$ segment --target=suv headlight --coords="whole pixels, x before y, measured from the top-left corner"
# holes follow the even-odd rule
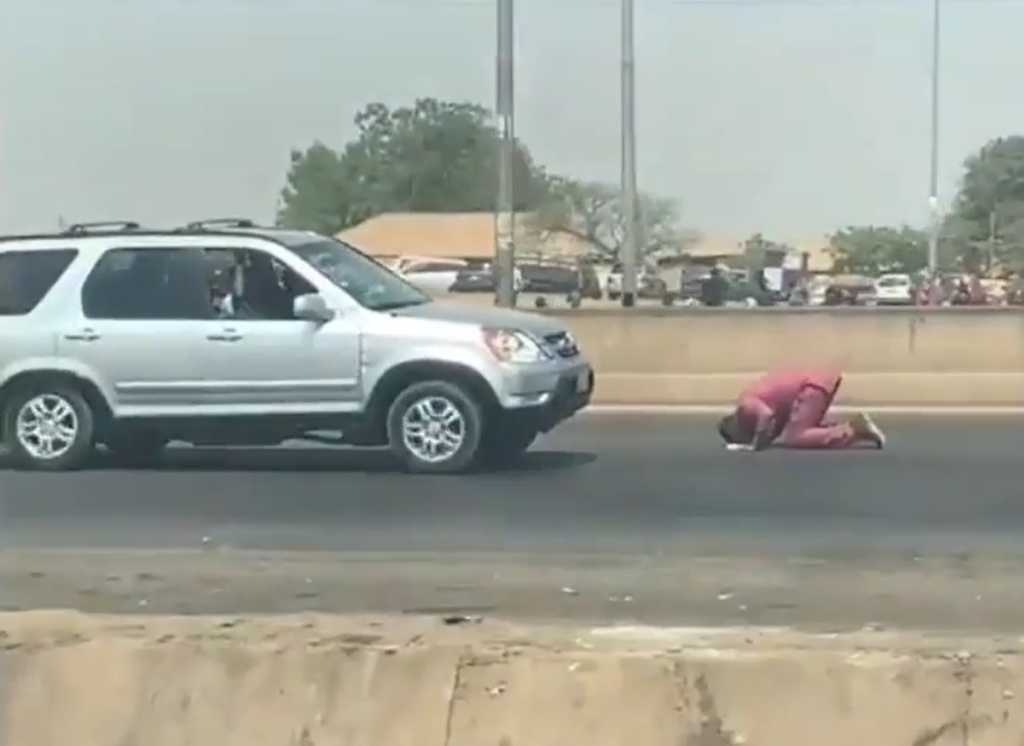
[[[483,329],[483,340],[487,347],[498,360],[505,363],[522,364],[538,362],[550,359],[550,355],[531,337],[521,331],[506,329]]]

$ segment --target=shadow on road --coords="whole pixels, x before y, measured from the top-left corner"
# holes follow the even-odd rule
[[[114,471],[242,471],[265,472],[345,472],[401,474],[402,467],[385,451],[373,449],[358,449],[310,447],[294,448],[173,448],[167,451],[157,464],[143,467],[131,467],[118,463],[105,453],[99,453],[89,470]],[[480,472],[487,474],[514,473],[532,473],[572,469],[594,462],[598,456],[592,453],[544,450],[527,453],[512,463]]]

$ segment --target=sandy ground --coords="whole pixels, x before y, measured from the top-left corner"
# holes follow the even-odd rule
[[[460,614],[527,621],[614,622],[671,625],[768,625],[823,631],[893,628],[1009,633],[1024,627],[1024,564],[1018,556],[975,558],[928,557],[846,561],[793,557],[726,557],[646,558],[593,555],[527,557],[484,554],[413,554],[337,553],[303,554],[212,549],[208,551],[87,551],[21,550],[0,556],[0,600],[5,611],[71,607],[94,613],[205,614],[325,613]]]

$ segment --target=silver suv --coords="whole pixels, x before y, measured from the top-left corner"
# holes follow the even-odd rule
[[[386,446],[413,472],[452,473],[503,462],[525,451],[536,437],[589,404],[594,374],[566,329],[551,318],[505,310],[437,303],[394,273],[349,245],[314,233],[261,227],[245,219],[199,221],[176,230],[150,230],[131,222],[76,225],[59,234],[0,237],[0,407],[3,441],[21,467],[63,471],[83,466],[98,443],[127,464],[151,461],[173,440],[199,445],[276,445],[293,438],[363,446]]]

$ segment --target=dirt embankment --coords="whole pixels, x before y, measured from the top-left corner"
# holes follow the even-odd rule
[[[736,746],[931,746],[1019,744],[1024,728],[1024,710],[1015,695],[1024,689],[1024,664],[1012,642],[937,638],[869,632],[840,636],[808,636],[785,631],[532,628],[471,620],[450,626],[435,618],[297,617],[271,619],[90,617],[72,613],[25,613],[1,617],[0,689],[4,699],[1,742],[6,746],[474,746],[482,744],[544,746]]]

